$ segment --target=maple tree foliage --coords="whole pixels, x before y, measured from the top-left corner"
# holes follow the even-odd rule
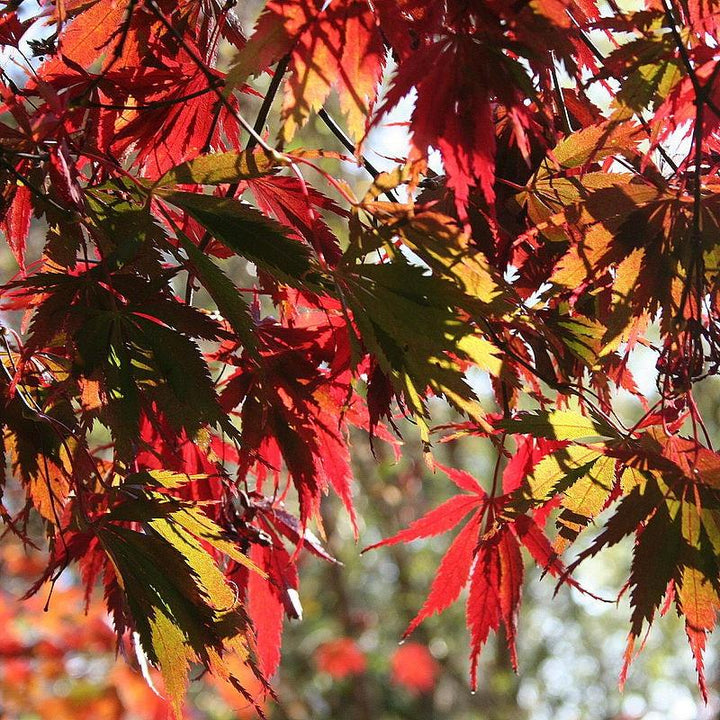
[[[432,466],[433,445],[481,435],[494,445],[498,459],[492,478],[477,478],[460,468],[436,466],[457,490],[449,500],[375,548],[458,530],[407,633],[454,602],[466,587],[472,686],[476,685],[478,657],[490,634],[503,629],[513,665],[526,555],[559,583],[579,587],[572,571],[585,559],[631,535],[635,543],[627,586],[632,608],[624,674],[654,617],[674,608],[683,618],[704,696],[703,652],[720,604],[720,464],[694,397],[694,388],[720,368],[720,192],[717,4],[713,1],[647,0],[624,12],[612,2],[469,0],[268,0],[251,30],[240,27],[231,5],[208,0],[46,0],[29,19],[21,1],[2,3],[0,45],[17,49],[31,28],[43,36],[28,43],[41,60],[0,77],[0,228],[19,269],[2,287],[3,327],[0,335],[2,460],[26,492],[23,508],[0,506],[6,531],[26,540],[31,513],[43,519],[49,561],[27,594],[31,597],[75,564],[88,592],[101,592],[119,643],[159,669],[170,704],[179,716],[192,663],[228,682],[261,713],[280,659],[283,619],[302,617],[297,563],[303,553],[336,562],[322,543],[321,500],[336,492],[359,535],[353,502],[350,435],[356,428],[399,449],[397,418],[412,417]],[[409,152],[380,174],[369,160],[370,133],[410,95]],[[358,673],[365,662],[349,638],[326,645],[317,663],[330,674]],[[629,359],[640,346],[655,353],[658,397],[645,397],[632,375]],[[374,179],[361,198],[331,171],[339,161],[355,162]],[[302,128],[315,116],[327,124],[338,146],[306,146]],[[633,394],[643,412],[631,425],[617,415],[617,391]],[[430,398],[444,398],[461,419],[433,428]],[[495,406],[480,403],[470,378],[480,370],[491,377]],[[32,222],[46,229],[42,256],[26,261]],[[421,678],[397,672],[398,681],[423,692],[435,672],[428,662]],[[230,257],[254,269],[248,287],[228,271]],[[570,547],[600,515],[602,524],[575,557]],[[431,168],[430,150],[438,151],[442,174]]]

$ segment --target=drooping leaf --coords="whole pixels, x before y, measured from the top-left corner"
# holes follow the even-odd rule
[[[260,177],[272,173],[280,163],[279,159],[275,158],[264,151],[260,150],[251,152],[230,152],[199,156],[170,169],[155,183],[154,188],[160,188],[183,184],[216,185],[239,182],[243,180]]]
[[[179,244],[187,255],[198,275],[199,280],[215,302],[219,311],[228,322],[246,347],[253,349],[256,345],[256,339],[254,333],[254,324],[247,304],[240,292],[233,283],[211,259],[197,248],[182,231],[177,233]]]
[[[377,357],[382,368],[393,380],[408,406],[419,415],[425,415],[423,397],[427,387],[444,396],[457,408],[482,423],[484,414],[471,389],[461,374],[452,354],[460,354],[459,342],[462,337],[472,332],[472,328],[457,317],[448,304],[448,295],[453,298],[454,288],[443,279],[426,276],[419,267],[397,262],[389,264],[363,265],[337,273],[336,278],[344,286],[343,297],[360,333],[360,342]],[[423,317],[423,332],[418,334],[415,319]]]
[[[433,614],[440,613],[455,601],[467,583],[479,538],[481,517],[476,514],[461,530],[453,541],[438,568],[437,573],[430,588],[428,596],[421,609],[409,625],[404,634],[406,638],[418,625]]]
[[[232,199],[191,193],[160,191],[160,196],[186,211],[222,242],[233,250],[279,279],[295,284],[310,281],[315,272],[309,250],[301,244],[288,238],[283,227],[266,217],[250,206]]]

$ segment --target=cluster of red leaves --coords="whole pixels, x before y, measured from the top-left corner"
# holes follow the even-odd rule
[[[404,687],[412,694],[421,694],[430,692],[434,687],[439,671],[439,665],[425,646],[418,643],[405,643],[395,651],[391,661],[391,678],[394,683]]]
[[[414,417],[428,452],[435,436],[449,442],[481,434],[498,451],[494,478],[482,483],[462,470],[443,469],[460,493],[381,545],[438,535],[463,523],[409,632],[469,588],[467,607],[474,685],[478,656],[490,633],[504,627],[513,663],[525,548],[543,571],[573,584],[560,555],[604,509],[615,513],[577,562],[632,533],[637,538],[629,583],[633,611],[628,653],[656,613],[674,605],[684,617],[704,693],[702,653],[720,603],[720,465],[693,395],[694,384],[720,368],[718,97],[716,4],[649,0],[634,12],[601,12],[594,0],[446,0],[269,0],[247,38],[229,7],[210,0],[47,0],[35,25],[15,2],[0,10],[0,45],[44,56],[24,77],[0,75],[0,227],[20,272],[1,288],[0,445],[26,495],[24,507],[0,507],[5,526],[25,541],[33,512],[45,523],[51,559],[31,593],[76,561],[88,591],[100,584],[120,642],[137,636],[138,656],[158,667],[178,714],[189,663],[200,663],[261,709],[259,693],[240,680],[238,662],[264,691],[279,662],[283,617],[301,617],[297,563],[303,552],[334,562],[311,529],[329,490],[340,496],[355,529],[349,437],[354,428],[392,442],[396,414]],[[380,176],[365,158],[368,134],[411,93],[410,153]],[[306,121],[315,113],[376,180],[360,200],[326,169],[345,157],[327,148],[298,148]],[[643,397],[628,366],[639,345],[657,353],[658,400]],[[465,419],[430,433],[428,399],[441,396]],[[614,402],[618,388],[634,395],[644,415],[631,427],[618,418]],[[478,369],[490,374],[497,410],[488,414],[468,381]],[[41,258],[30,263],[26,241],[35,215],[46,231]],[[283,93],[277,146],[266,133],[275,94]],[[688,157],[671,155],[680,132],[690,133]],[[327,113],[335,95],[349,138]],[[431,148],[440,152],[444,176],[427,167]],[[589,87],[609,93],[612,101],[599,108]],[[229,46],[234,54],[230,69],[217,60]],[[255,96],[259,109],[251,122],[245,109]]]
[[[392,683],[403,687],[412,694],[421,694],[429,692],[434,688],[439,669],[439,665],[424,645],[411,642],[398,647],[390,661],[390,678]],[[365,672],[367,665],[366,655],[351,638],[342,637],[321,644],[315,652],[315,661],[318,669],[335,679],[340,680]]]
[[[315,653],[315,661],[319,670],[326,673],[335,679],[343,679],[350,676],[360,674],[365,671],[367,664],[365,655],[351,638],[338,638],[319,645]]]

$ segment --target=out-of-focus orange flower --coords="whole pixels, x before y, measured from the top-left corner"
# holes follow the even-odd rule
[[[87,693],[80,692],[66,697],[46,697],[38,709],[38,713],[42,720],[122,720],[126,717],[121,703],[114,688],[98,689],[97,694],[88,696]]]
[[[398,648],[391,661],[391,676],[392,682],[403,686],[414,694],[429,692],[434,686],[439,669],[438,664],[425,646],[417,643],[407,643]]]
[[[164,698],[154,692],[140,672],[132,670],[127,664],[121,662],[115,664],[110,672],[109,679],[112,685],[116,688],[122,704],[128,717],[139,717],[145,720],[169,720],[172,716],[169,704]],[[150,674],[156,687],[162,688],[162,682],[158,672],[152,669]]]
[[[33,677],[34,671],[29,661],[22,659],[11,659],[3,661],[3,671],[2,676],[3,684],[7,683],[10,686],[20,686],[30,683]]]
[[[58,660],[64,658],[65,654],[65,649],[49,639],[43,638],[38,641],[34,646],[33,650],[33,654],[37,657],[49,660]]]
[[[330,675],[334,678],[339,679],[364,672],[367,663],[365,656],[352,638],[340,638],[318,646],[315,655],[315,659],[318,669]]]

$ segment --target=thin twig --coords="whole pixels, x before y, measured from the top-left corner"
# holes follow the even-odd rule
[[[337,123],[323,107],[318,112],[318,116],[347,150],[354,156],[356,152],[356,147],[352,141]],[[363,155],[359,159],[366,171],[375,179],[380,175],[380,171],[368,160]],[[392,202],[399,202],[399,198],[390,189],[384,192]]]
[[[131,105],[132,104],[106,103],[87,101],[79,104],[87,107],[113,110],[150,110],[177,104],[193,99],[213,91],[214,88],[222,86],[222,79],[216,78],[213,86],[209,86],[176,98],[153,101],[148,103]]]
[[[286,55],[278,61],[272,78],[260,108],[253,127],[258,136],[262,133],[276,95],[289,64],[290,60],[290,56]],[[251,151],[257,144],[256,136],[251,136],[246,146],[246,150]]]
[[[246,146],[246,151],[252,151],[258,144],[258,140],[266,122],[272,105],[289,63],[289,56],[285,56],[279,61],[253,126],[254,133],[250,137]],[[192,304],[194,274],[189,270],[184,296],[186,304]],[[202,253],[206,250],[212,238],[212,233],[206,230],[197,246]],[[229,185],[224,196],[231,198],[235,196],[239,188],[239,182],[234,182]]]

